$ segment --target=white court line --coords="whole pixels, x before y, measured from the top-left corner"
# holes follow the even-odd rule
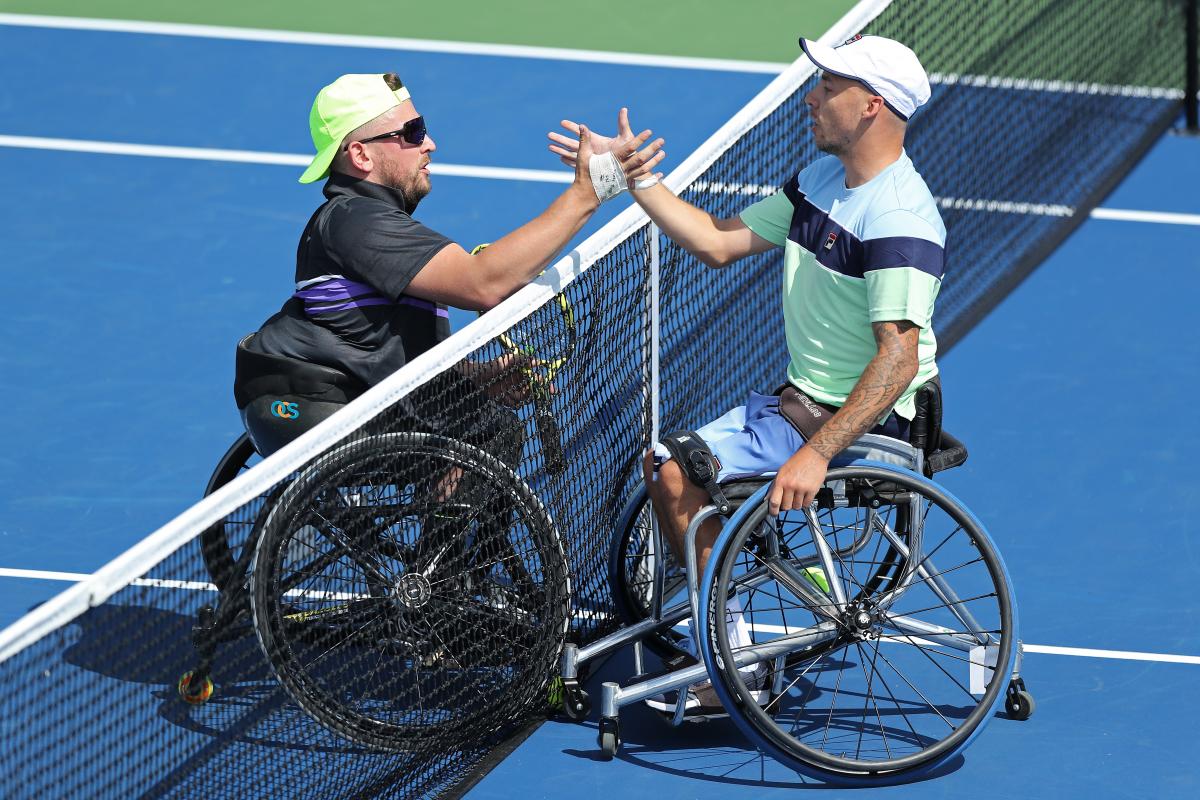
[[[1200,665],[1200,656],[1195,656],[1084,648],[1064,647],[1024,644],[1025,653],[1140,661]],[[91,577],[91,574],[0,567],[0,577],[78,582]],[[143,578],[134,581],[134,585],[155,587],[211,591],[216,591],[216,586],[204,582]],[[575,619],[607,619],[608,615],[600,612],[576,610]],[[781,633],[787,632],[780,626],[761,626],[765,630]]]
[[[0,14],[0,25],[161,35],[278,43],[509,57],[653,67],[778,75],[789,65],[784,63],[626,53],[530,46],[429,40],[410,38],[333,34],[172,23],[13,14]]]
[[[531,46],[432,40],[409,38],[323,33],[145,21],[0,13],[0,25],[218,39],[323,46],[330,46],[522,58],[777,75],[788,67],[787,63],[629,53]],[[1037,79],[935,72],[929,75],[930,83],[936,85],[962,85],[983,88],[1163,99],[1182,99],[1184,92],[1174,88],[1117,85]]]
[[[0,147],[78,152],[98,154],[164,158],[303,167],[308,165],[312,157],[308,155],[236,150],[151,145],[83,140],[0,135]],[[429,165],[434,174],[463,177],[558,183],[569,184],[573,179],[573,173],[563,170],[538,170],[435,163]]]
[[[4,577],[72,582],[78,582],[92,577],[92,574],[41,570],[34,570],[10,568],[0,568],[0,577]],[[140,578],[133,581],[133,585],[163,588],[170,588],[209,591],[217,591],[215,585],[204,582],[146,578]]]
[[[1200,225],[1200,214],[1175,213],[1106,208],[1097,208],[1091,212],[1091,217],[1099,219],[1185,225]]]
[[[1146,661],[1200,665],[1200,656],[1149,653],[1083,648],[1074,648],[1024,644],[1024,652],[1029,653],[1082,657]]]
[[[132,156],[302,167],[311,162],[309,155],[237,150],[168,146],[39,137],[0,135],[0,147]],[[429,165],[433,174],[459,177],[569,184],[573,179],[572,173],[565,170],[541,170],[438,163]],[[1061,205],[965,198],[936,198],[940,208],[1064,217],[1074,214],[1074,208]],[[1097,208],[1090,213],[1091,218],[1110,220],[1185,225],[1200,225],[1200,214]],[[698,181],[686,191],[764,196],[774,193],[777,188],[753,184],[717,183]]]

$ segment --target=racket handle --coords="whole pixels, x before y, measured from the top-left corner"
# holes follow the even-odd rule
[[[552,412],[541,402],[536,402],[534,418],[541,443],[545,467],[552,474],[560,474],[565,468],[565,460],[563,455],[560,428]]]

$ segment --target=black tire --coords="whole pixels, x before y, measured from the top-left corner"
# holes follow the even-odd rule
[[[267,506],[267,497],[261,497],[241,507],[201,532],[200,537],[202,556],[207,570],[215,586],[225,594],[245,583],[244,569],[239,568],[238,561],[247,542],[253,542],[265,516],[264,510]],[[252,442],[244,432],[220,459],[205,489],[204,496],[208,496],[237,477],[260,460]]]
[[[826,485],[843,480],[848,504],[823,508],[816,514],[832,551],[835,573],[826,580],[840,583],[848,603],[846,612],[833,622],[822,614],[836,602],[831,591],[817,597],[789,586],[777,565],[768,572],[764,553],[750,542],[761,537],[763,509],[754,509],[733,534],[719,544],[712,583],[701,594],[707,610],[706,663],[733,664],[736,653],[725,621],[730,597],[736,595],[755,646],[790,646],[785,654],[761,664],[783,686],[761,707],[750,672],[719,669],[713,684],[735,723],[758,745],[805,775],[841,782],[868,784],[913,779],[942,765],[962,750],[1004,697],[1016,648],[1015,613],[1004,564],[979,523],[952,497],[928,480],[890,469],[856,466],[830,470]],[[794,575],[816,560],[811,530],[802,514],[781,515],[780,528]],[[973,693],[972,661],[983,658],[981,640],[994,649],[996,667],[980,696]],[[903,555],[880,530],[882,524],[908,552]],[[901,515],[920,522],[909,527],[896,524]],[[883,493],[885,499],[874,509],[870,504]],[[861,531],[875,531],[862,542]]]
[[[569,583],[565,555],[550,516],[526,484],[499,460],[466,443],[429,434],[399,433],[370,436],[322,456],[292,481],[272,508],[257,549],[250,581],[255,630],[275,674],[298,705],[328,728],[362,745],[385,750],[451,750],[459,743],[488,736],[545,707],[548,681],[555,674],[569,618]]]

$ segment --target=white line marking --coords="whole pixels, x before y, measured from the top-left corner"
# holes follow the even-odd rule
[[[10,568],[0,568],[0,577],[4,577],[72,582],[78,582],[92,577],[92,574],[41,570],[34,570]],[[133,585],[144,586],[209,591],[218,591],[212,583],[149,578],[140,578],[133,581]]]
[[[1096,208],[1091,213],[1091,217],[1098,219],[1183,225],[1200,225],[1200,214],[1176,213],[1104,208]]]
[[[953,73],[933,73],[928,76],[930,84],[950,86],[963,85],[980,88],[1000,89],[1067,94],[1097,95],[1179,100],[1184,98],[1185,92],[1176,88],[1161,87],[1101,84],[1040,79],[1017,78],[986,75],[961,75]]]
[[[1024,652],[1031,653],[1066,656],[1187,664],[1200,665],[1200,656],[1064,647],[1024,644]],[[0,567],[0,577],[77,582],[90,578],[91,574]],[[215,586],[206,582],[145,578],[134,580],[134,585],[205,591],[217,591]],[[606,613],[579,609],[573,614],[577,620],[610,618]],[[779,633],[786,633],[782,626],[762,625],[763,630]],[[337,598],[354,596],[354,595],[330,595]],[[933,642],[924,642],[933,647]]]
[[[0,25],[69,30],[127,33],[322,46],[330,46],[508,57],[652,67],[777,75],[787,67],[788,63],[627,53],[533,46],[430,40],[423,39],[246,28],[195,24],[0,13]],[[1185,92],[1174,88],[1118,85],[949,73],[934,73],[929,76],[931,85],[962,85],[982,88],[1181,100]]]
[[[307,166],[311,157],[306,155],[255,151],[184,147],[38,137],[0,135],[0,147],[63,151],[109,155],[166,158],[298,167]],[[574,174],[565,170],[542,170],[439,163],[430,164],[433,174],[457,177],[570,184]],[[985,199],[939,197],[936,202],[943,209],[1068,217],[1076,212],[1071,206]],[[1200,226],[1200,214],[1194,214],[1099,208],[1090,212],[1093,218],[1111,220]],[[690,192],[744,195],[748,197],[767,196],[777,191],[777,187],[762,185],[697,181],[685,191]]]
[[[1027,644],[1023,646],[1026,653],[1036,653],[1053,655],[1160,662],[1189,664],[1200,665],[1200,656],[1192,656],[1097,649],[1031,645]]]
[[[0,147],[35,149],[99,154],[196,160],[302,167],[307,166],[311,159],[309,155],[237,150],[150,145],[82,140],[0,135]],[[461,177],[570,184],[574,174],[564,170],[541,170],[450,164],[433,162],[429,167],[434,174]]]
[[[316,33],[172,23],[13,14],[0,14],[0,25],[190,37],[306,45],[397,50],[506,57],[743,73],[778,74],[788,66],[784,63],[626,53],[516,45],[428,40],[407,38]]]

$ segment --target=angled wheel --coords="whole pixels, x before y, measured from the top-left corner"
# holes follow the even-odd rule
[[[830,470],[821,506],[812,515],[790,512],[772,522],[762,502],[751,501],[732,520],[715,547],[702,584],[703,654],[722,702],[736,723],[753,741],[796,770],[832,782],[872,785],[913,779],[945,763],[965,747],[1003,700],[1015,653],[1016,612],[1003,562],[979,522],[943,489],[912,472],[862,465]],[[724,620],[740,606],[751,642],[738,641]]]
[[[203,559],[213,583],[224,593],[236,591],[245,581],[245,566],[250,554],[243,555],[247,542],[253,543],[265,517],[264,509],[268,506],[268,497],[263,496],[239,508],[201,532],[199,537]],[[261,460],[248,436],[243,433],[220,459],[203,493],[207,496],[228,483]]]
[[[522,480],[497,459],[466,443],[427,434],[399,433],[370,436],[322,456],[290,483],[271,510],[258,546],[250,581],[255,628],[273,671],[294,700],[313,717],[350,740],[379,749],[402,750],[437,739],[445,749],[501,728],[544,705],[568,622],[569,588],[565,555],[548,513]]]

